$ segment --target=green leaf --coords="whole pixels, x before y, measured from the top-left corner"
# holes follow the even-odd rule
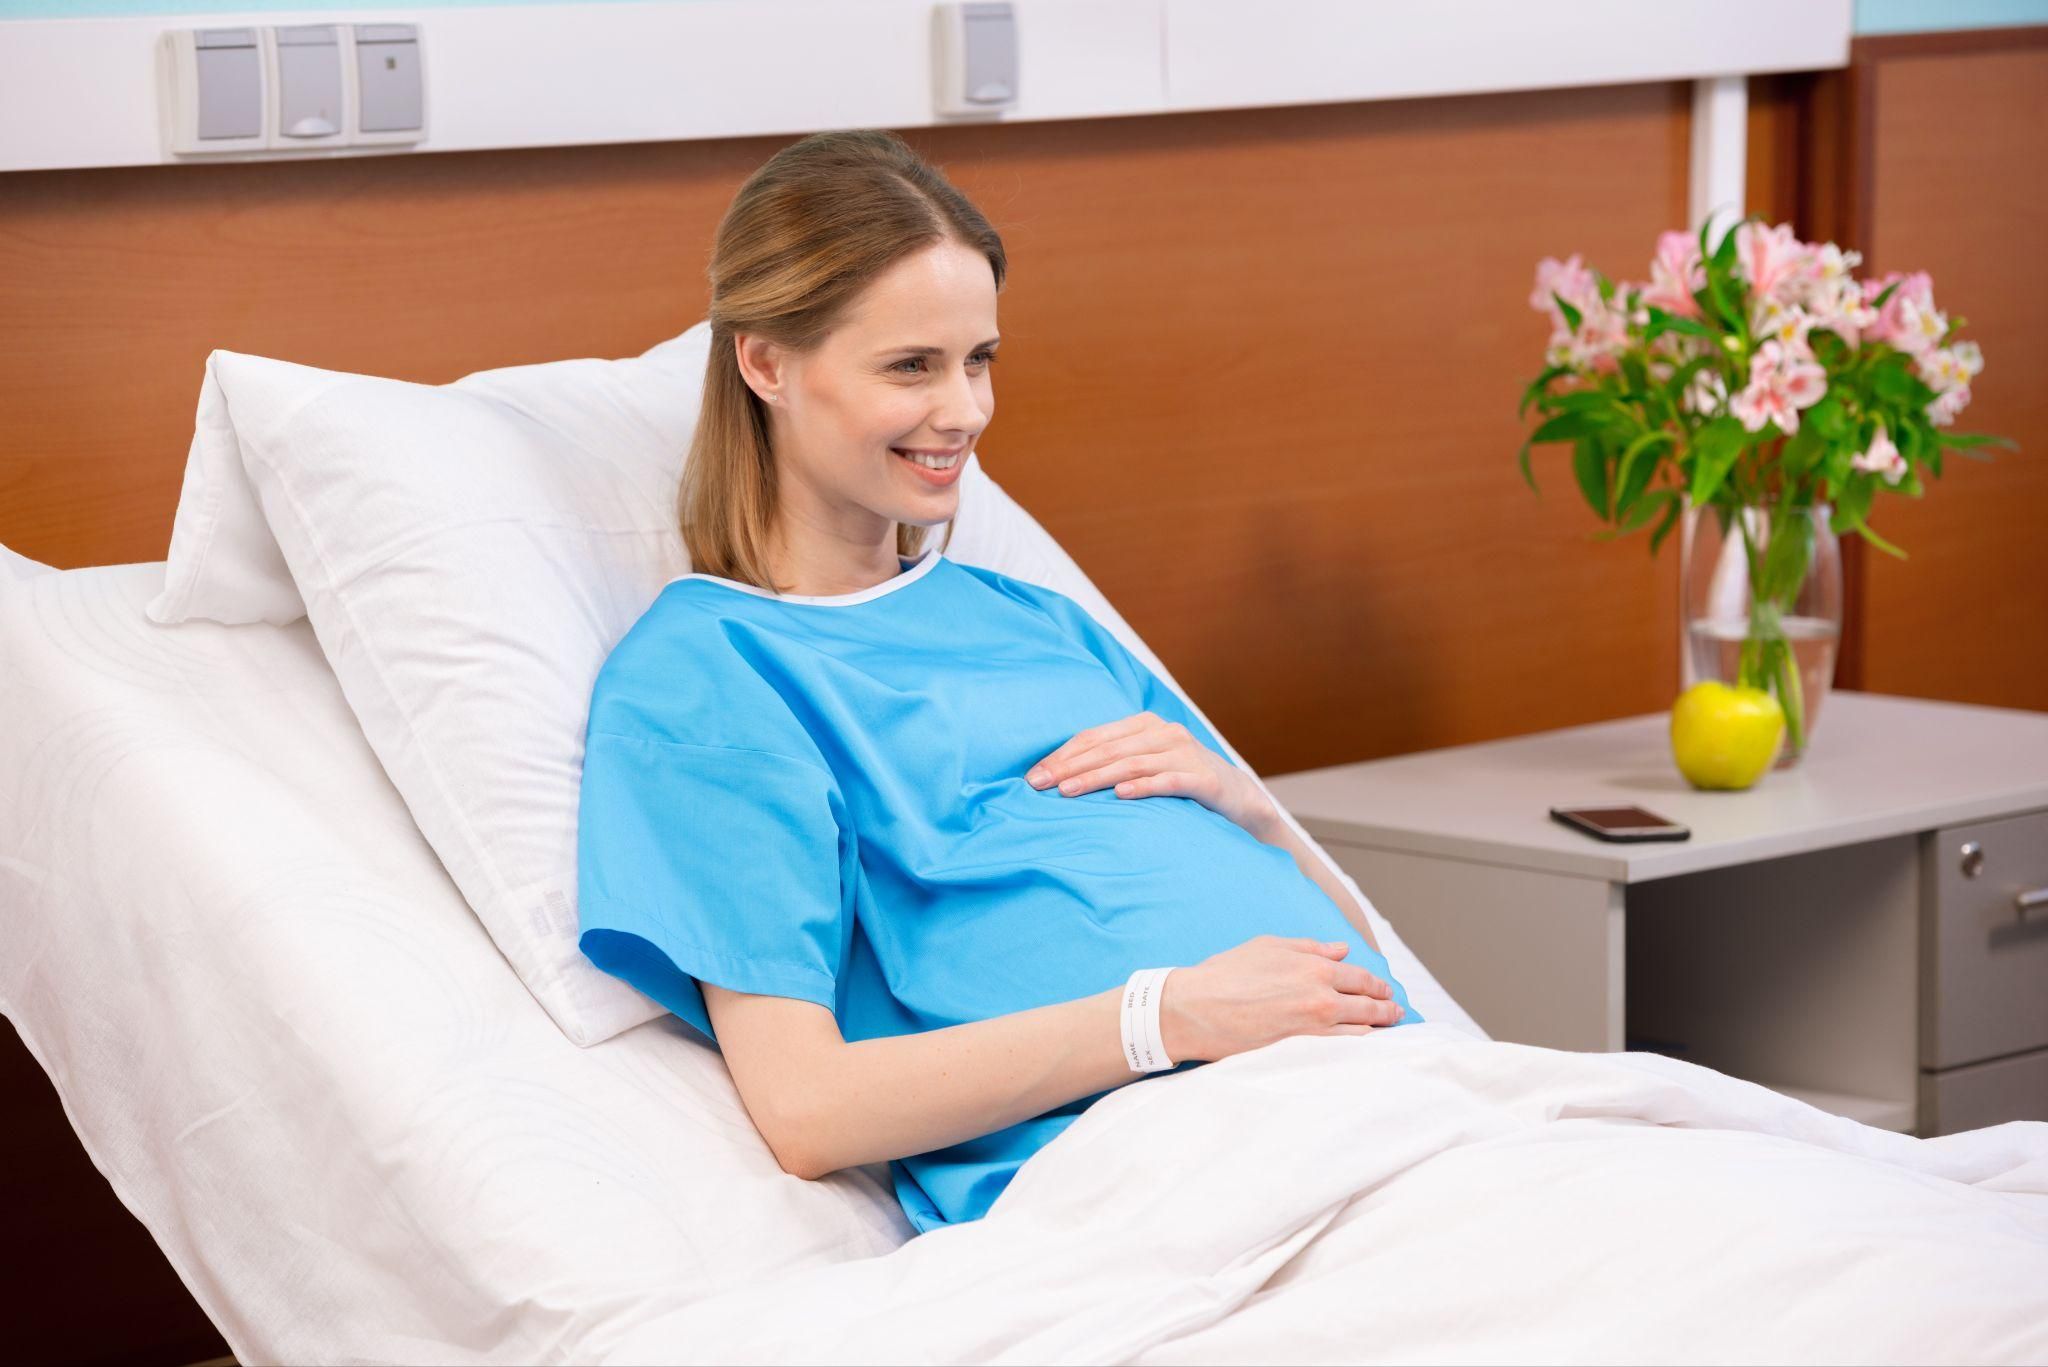
[[[1559,412],[1601,413],[1610,418],[1621,416],[1619,398],[1613,393],[1603,389],[1586,389],[1553,396],[1552,407]]]
[[[1837,333],[1825,326],[1818,325],[1809,332],[1808,339],[1816,360],[1832,371],[1842,366],[1848,352],[1847,345]]]
[[[1761,222],[1760,215],[1750,215],[1729,226],[1717,245],[1710,263],[1725,273],[1732,267],[1735,259],[1737,244],[1737,228],[1753,222]]]
[[[1604,455],[1597,444],[1590,440],[1580,440],[1574,454],[1574,472],[1582,492],[1595,513],[1604,521],[1609,518],[1608,504],[1607,467]]]
[[[1703,425],[1694,435],[1692,445],[1693,460],[1690,499],[1695,506],[1702,506],[1709,502],[1721,485],[1743,449],[1747,434],[1741,423],[1731,415],[1724,414]]]
[[[1979,433],[1952,432],[1941,434],[1938,439],[1941,446],[1950,449],[1961,450],[1986,446],[1993,446],[2017,451],[2019,447],[2011,438]]]
[[[1839,440],[1848,433],[1848,422],[1838,393],[1832,389],[1807,410],[1802,421],[1802,430],[1809,425],[1814,429],[1817,435],[1831,441]]]
[[[1798,432],[1788,439],[1780,454],[1780,465],[1788,477],[1796,477],[1803,474],[1815,464],[1829,444],[1823,439],[1816,425],[1810,422],[1802,422]]]
[[[1553,290],[1553,296],[1570,329],[1575,333],[1579,330],[1582,320],[1582,314],[1578,309],[1564,299],[1557,291]]]
[[[1734,288],[1723,276],[1717,274],[1708,276],[1708,293],[1715,313],[1733,330],[1742,330],[1742,320],[1734,295]]]
[[[1870,302],[1870,307],[1880,311],[1903,282],[1903,280],[1895,280],[1883,289],[1877,297]]]
[[[1682,513],[1682,501],[1674,492],[1674,497],[1670,500],[1664,517],[1657,528],[1653,530],[1649,542],[1649,553],[1654,557],[1660,544]]]
[[[1532,490],[1540,497],[1540,491],[1533,477],[1530,462],[1531,443],[1526,441],[1521,445],[1518,455],[1518,462],[1521,474]]]
[[[1641,528],[1663,509],[1679,497],[1678,491],[1674,489],[1659,489],[1644,496],[1626,513],[1611,531],[1605,534],[1605,539],[1622,536]]]
[[[1620,355],[1619,364],[1630,394],[1645,394],[1650,393],[1651,387],[1641,355],[1637,349],[1631,348]]]
[[[1874,369],[1871,376],[1871,390],[1880,400],[1916,411],[1921,409],[1935,397],[1935,391],[1907,369],[1909,362],[1903,353],[1894,353],[1895,358],[1880,362]]]
[[[1909,558],[1906,552],[1879,535],[1867,525],[1859,521],[1855,528],[1856,532],[1879,549],[1902,560]]]
[[[1910,461],[1921,455],[1930,428],[1920,423],[1909,422],[1899,426],[1896,431],[1891,433],[1895,444],[1901,455]],[[1873,424],[1870,431],[1864,434],[1861,449],[1868,449],[1869,442],[1874,439],[1875,429]]]
[[[1657,447],[1676,440],[1669,430],[1645,431],[1631,441],[1624,450],[1617,466],[1615,484],[1618,490],[1614,507],[1615,517],[1626,519],[1657,467],[1653,453]]]
[[[1571,373],[1571,367],[1558,365],[1548,367],[1533,381],[1524,392],[1518,411],[1518,415],[1525,414],[1530,404],[1540,398],[1546,397],[1545,391],[1550,383],[1560,377]]]
[[[1717,338],[1719,334],[1704,323],[1695,319],[1672,314],[1653,305],[1648,311],[1648,322],[1645,333],[1645,340],[1652,340],[1666,333],[1675,333],[1706,338],[1710,340]]]
[[[1861,526],[1871,504],[1874,488],[1871,477],[1863,476],[1845,480],[1837,490],[1830,518],[1831,529],[1839,535]]]
[[[1562,413],[1542,423],[1529,438],[1531,445],[1562,441],[1573,441],[1602,432],[1608,425],[1608,419],[1598,414],[1581,411]]]

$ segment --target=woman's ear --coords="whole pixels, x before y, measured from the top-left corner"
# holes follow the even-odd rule
[[[743,333],[734,335],[735,360],[744,380],[763,401],[774,402],[782,387],[786,367],[783,349],[769,339]]]

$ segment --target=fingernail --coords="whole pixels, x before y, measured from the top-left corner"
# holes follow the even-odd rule
[[[1027,780],[1034,786],[1043,786],[1049,776],[1043,768],[1034,767],[1027,775]]]

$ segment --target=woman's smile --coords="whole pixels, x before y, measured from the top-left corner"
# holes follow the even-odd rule
[[[962,471],[969,451],[963,448],[958,454],[945,457],[910,455],[896,448],[891,448],[893,454],[914,470],[917,476],[934,487],[946,487],[957,481]]]

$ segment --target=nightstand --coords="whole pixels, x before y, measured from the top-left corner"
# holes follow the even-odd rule
[[[1269,788],[1347,871],[1451,992],[1495,1038],[1576,1050],[1652,1049],[1761,1083],[1866,1123],[1929,1136],[2014,1119],[2048,1120],[2048,714],[1837,690],[1826,697],[1802,762],[1742,792],[1694,791],[1674,768],[1664,713],[1271,777]],[[1583,835],[1550,819],[1550,806],[1639,804],[1692,828],[1686,842],[1615,845]]]

